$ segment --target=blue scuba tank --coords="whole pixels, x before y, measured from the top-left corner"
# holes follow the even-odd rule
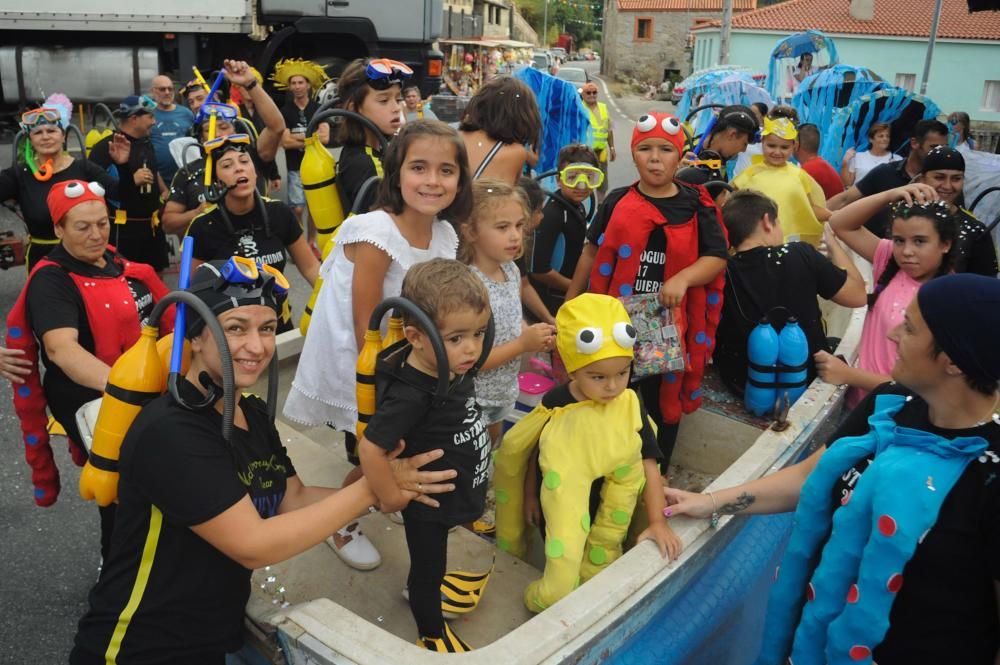
[[[747,344],[747,354],[748,364],[744,400],[747,410],[759,416],[769,416],[774,410],[777,393],[775,386],[777,374],[776,366],[779,355],[779,336],[765,317],[751,332]]]
[[[778,364],[781,371],[778,375],[778,383],[783,386],[777,390],[783,406],[784,402],[783,394],[787,393],[789,405],[794,403],[803,393],[807,386],[807,366],[809,355],[809,348],[807,339],[796,318],[790,317],[778,337],[779,347]]]

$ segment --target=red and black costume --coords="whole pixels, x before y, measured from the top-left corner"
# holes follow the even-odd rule
[[[615,205],[605,230],[598,242],[598,247],[590,277],[590,291],[619,297],[631,295],[638,275],[642,254],[652,233],[663,233],[666,237],[666,254],[663,283],[699,259],[698,213],[684,223],[669,223],[660,210],[637,190],[634,183]],[[681,305],[686,321],[686,328],[683,332],[687,351],[687,367],[684,373],[664,374],[659,393],[659,404],[664,423],[677,424],[683,415],[697,410],[701,403],[701,385],[706,361],[710,357],[722,308],[724,272],[720,272],[708,285],[690,287]],[[701,206],[715,208],[714,200],[703,186],[678,184],[678,187],[696,188]]]
[[[23,384],[14,387],[14,407],[21,424],[27,462],[31,466],[35,502],[42,507],[55,503],[60,488],[59,475],[49,443],[47,409],[47,401],[38,369],[39,345],[30,323],[27,300],[31,281],[39,271],[53,266],[64,270],[78,290],[83,302],[87,320],[94,342],[94,355],[109,366],[139,338],[140,322],[129,280],[141,282],[149,291],[155,303],[168,294],[168,289],[149,265],[130,262],[110,247],[105,260],[113,261],[119,269],[116,276],[82,275],[72,269],[72,261],[57,261],[47,257],[39,261],[32,271],[17,301],[8,316],[6,345],[10,348],[23,350],[25,359],[32,362],[32,371]],[[81,467],[88,457],[80,441],[69,440],[69,449],[75,463]],[[171,307],[161,319],[161,333],[166,334],[173,330],[174,311]]]

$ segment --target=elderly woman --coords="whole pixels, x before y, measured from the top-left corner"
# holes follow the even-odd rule
[[[843,158],[840,173],[841,179],[845,187],[850,187],[862,179],[877,165],[903,160],[901,156],[897,155],[890,150],[891,126],[886,123],[873,123],[868,131],[869,149],[858,153],[853,147],[847,150]]]
[[[37,504],[45,507],[55,503],[60,489],[59,476],[48,441],[46,407],[65,429],[74,461],[81,466],[88,459],[76,426],[75,413],[85,403],[102,396],[113,362],[135,342],[156,301],[168,292],[150,266],[127,261],[108,246],[110,227],[103,191],[98,183],[73,180],[54,184],[47,195],[48,208],[59,243],[37,263],[7,319],[7,346],[22,353],[31,371],[14,391],[15,410],[20,420]],[[107,556],[115,509],[113,505],[101,510],[101,554]],[[43,384],[38,376],[38,355],[45,369]],[[168,333],[172,327],[172,315],[160,329]]]
[[[244,610],[250,591],[250,570],[283,561],[317,544],[355,518],[373,509],[376,497],[365,479],[339,490],[302,484],[261,399],[243,393],[263,374],[274,357],[280,289],[288,286],[281,275],[261,270],[257,276],[229,283],[221,261],[203,265],[194,273],[190,290],[214,312],[226,338],[219,341],[192,310],[185,333],[191,344],[191,365],[177,389],[183,404],[167,393],[148,404],[134,421],[121,447],[118,521],[110,556],[90,598],[90,608],[81,621],[69,662],[75,665],[103,664],[107,662],[222,663],[226,654],[241,648]],[[455,476],[455,471],[419,472],[418,468],[442,455],[440,450],[394,462],[394,475],[405,496],[435,507],[438,503],[423,493],[451,491],[452,484],[437,484]],[[237,399],[231,441],[220,435],[222,364],[217,342],[229,345]],[[187,403],[204,401],[211,391],[216,395],[206,408],[190,408]]]
[[[28,270],[59,244],[46,201],[49,192],[56,184],[74,180],[94,181],[113,196],[117,190],[117,179],[87,159],[75,159],[64,149],[67,122],[57,107],[43,107],[22,113],[20,127],[28,133],[26,150],[20,154],[14,165],[0,172],[0,201],[14,200],[18,203],[29,234],[29,244],[25,257]],[[129,144],[125,137],[118,135],[113,138],[109,147],[113,160],[120,165],[128,161]]]
[[[1000,656],[1000,481],[1000,418],[997,414],[1000,355],[995,338],[1000,308],[1000,281],[964,273],[936,278],[923,285],[906,311],[905,321],[889,335],[898,344],[898,359],[891,373],[894,382],[878,387],[847,418],[829,444],[800,463],[750,483],[705,494],[666,489],[670,515],[757,514],[796,510],[795,525],[771,594],[760,664],[874,662],[884,665],[931,663],[995,664]]]

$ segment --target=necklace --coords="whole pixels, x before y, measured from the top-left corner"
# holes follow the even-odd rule
[[[993,403],[989,411],[986,415],[986,418],[977,422],[975,426],[977,427],[985,425],[991,420],[995,422],[1000,421],[1000,417],[996,413],[997,408],[1000,403],[1000,392],[997,392]]]

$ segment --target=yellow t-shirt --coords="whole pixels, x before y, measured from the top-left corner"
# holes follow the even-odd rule
[[[811,206],[825,207],[826,201],[823,191],[818,183],[807,173],[797,166],[788,163],[778,168],[763,162],[753,164],[733,179],[732,184],[739,189],[751,189],[756,190],[772,198],[778,205],[778,218],[784,234],[784,242],[803,241],[818,246],[822,238],[823,225],[817,218]]]

